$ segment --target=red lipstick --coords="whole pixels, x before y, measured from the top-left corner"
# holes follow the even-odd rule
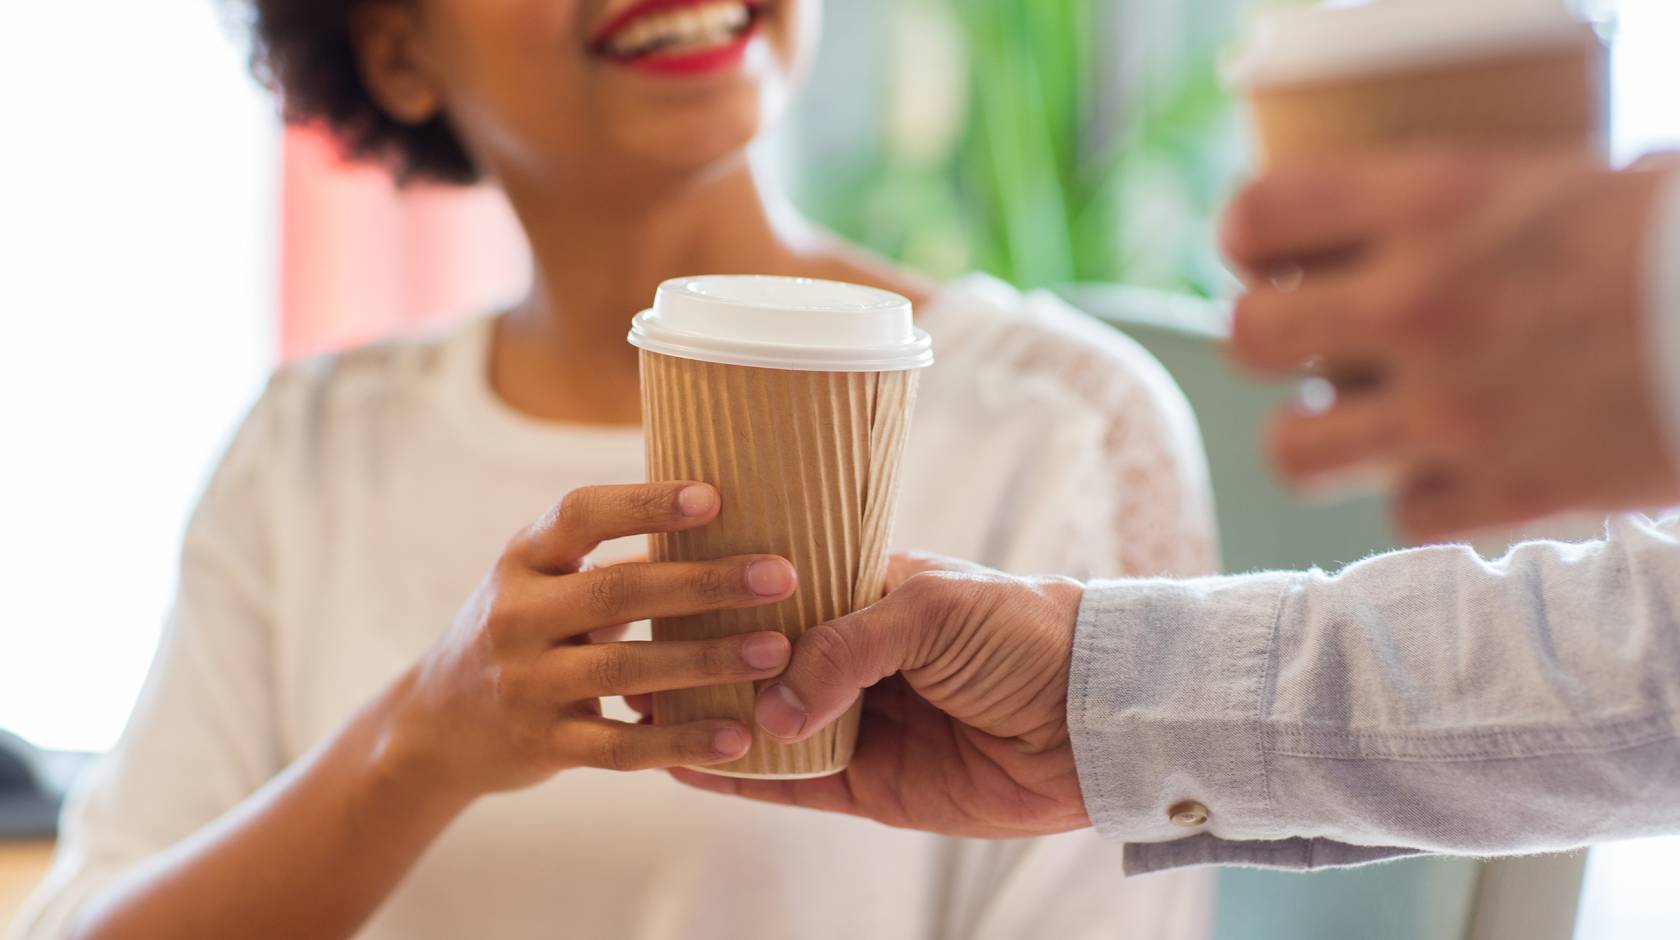
[[[750,18],[728,43],[689,53],[674,53],[656,48],[628,55],[610,47],[615,36],[642,18],[675,9],[711,6],[717,0],[644,0],[615,15],[596,31],[589,45],[595,54],[615,63],[650,73],[678,76],[701,74],[734,66],[742,60],[748,47],[757,34],[762,11],[766,0],[743,0],[740,5],[745,7]]]

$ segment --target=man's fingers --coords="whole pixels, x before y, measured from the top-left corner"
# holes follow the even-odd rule
[[[1282,267],[1307,267],[1325,258],[1345,258],[1360,251],[1361,246],[1405,226],[1455,208],[1475,194],[1480,161],[1466,155],[1424,150],[1394,154],[1350,156],[1283,166],[1241,189],[1228,205],[1219,224],[1222,252],[1252,280],[1259,280]]]
[[[546,642],[555,642],[622,623],[768,605],[788,598],[797,586],[797,573],[789,562],[776,556],[745,556],[706,562],[630,564],[597,569],[539,583],[523,615]]]
[[[730,796],[740,796],[741,779],[720,776],[678,767],[668,771],[671,777],[681,783],[692,788],[716,794]],[[768,800],[768,802],[781,802],[776,800]]]
[[[626,772],[692,765],[709,765],[739,759],[751,748],[751,734],[743,724],[732,721],[704,721],[672,726],[630,724],[587,715],[578,715],[560,721],[554,728],[554,744],[558,759],[566,766],[587,767]]]
[[[1479,531],[1513,526],[1567,508],[1572,501],[1566,490],[1540,477],[1524,476],[1519,472],[1500,473],[1485,471],[1480,476],[1440,473],[1419,474],[1405,483],[1394,502],[1395,526],[1414,542],[1425,543],[1465,536]]]
[[[1347,395],[1326,411],[1312,415],[1295,408],[1285,411],[1275,420],[1270,433],[1270,444],[1274,463],[1282,476],[1298,485],[1314,484],[1376,468],[1398,457],[1404,443],[1401,423],[1387,399],[1379,393]]]
[[[790,644],[783,634],[765,632],[714,640],[694,641],[630,642],[561,647],[545,654],[536,669],[537,681],[565,702],[612,696],[627,696],[767,679],[782,673],[790,657]]]
[[[1248,368],[1269,373],[1298,372],[1309,359],[1320,357],[1339,362],[1364,362],[1376,354],[1374,338],[1360,324],[1369,318],[1361,315],[1362,308],[1371,301],[1372,288],[1362,268],[1311,275],[1291,290],[1259,288],[1239,298],[1232,313],[1232,336],[1229,349],[1233,357]]]
[[[916,604],[906,591],[899,590],[872,607],[807,631],[795,644],[792,660],[781,679],[760,691],[755,710],[755,720],[768,735],[786,741],[804,740],[842,716],[857,698],[861,690],[911,665],[926,631],[939,629],[940,624],[928,622],[915,614]]]
[[[589,487],[573,491],[515,540],[514,548],[518,559],[533,569],[547,574],[566,574],[577,571],[586,556],[601,542],[626,536],[687,530],[704,525],[715,519],[721,503],[715,488],[699,483],[674,482],[666,483]]]
[[[1257,280],[1284,266],[1299,265],[1303,259],[1343,253],[1373,237],[1379,229],[1384,204],[1364,181],[1371,171],[1365,163],[1343,163],[1324,165],[1283,167],[1245,186],[1230,200],[1219,221],[1219,241],[1222,252],[1249,280]]]

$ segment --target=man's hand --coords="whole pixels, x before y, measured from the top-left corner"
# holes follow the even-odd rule
[[[804,739],[840,717],[867,687],[858,749],[847,772],[806,782],[737,780],[682,770],[672,772],[681,781],[709,791],[868,817],[889,825],[971,837],[1014,837],[1061,832],[1090,825],[1080,790],[1066,722],[1066,698],[1074,632],[1083,589],[1065,579],[1017,579],[968,564],[920,556],[894,558],[888,598],[869,609],[807,632],[796,645],[787,673],[760,694],[756,718],[769,734],[790,741]]]
[[[1232,352],[1239,361],[1262,372],[1287,373],[1310,367],[1340,387],[1328,409],[1297,408],[1279,416],[1271,435],[1275,461],[1286,478],[1303,485],[1371,473],[1398,485],[1396,520],[1414,537],[1425,539],[1527,520],[1567,508],[1610,510],[1655,506],[1680,499],[1680,487],[1660,440],[1642,344],[1647,230],[1661,175],[1653,171],[1614,172],[1585,157],[1545,154],[1433,152],[1346,157],[1329,163],[1284,168],[1250,186],[1235,199],[1224,218],[1224,248],[1251,284],[1236,308]]]

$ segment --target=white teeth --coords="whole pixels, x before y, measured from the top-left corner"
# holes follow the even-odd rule
[[[751,14],[748,8],[741,4],[722,4],[702,8],[710,28],[734,31],[744,27],[750,22]]]
[[[675,9],[640,17],[616,32],[606,43],[608,51],[620,56],[634,56],[655,53],[689,53],[727,45],[751,22],[752,13],[748,5],[737,0],[720,0],[698,6]]]

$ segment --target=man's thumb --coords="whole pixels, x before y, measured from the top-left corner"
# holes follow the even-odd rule
[[[790,742],[806,739],[841,717],[855,701],[862,690],[916,663],[909,661],[918,645],[914,631],[920,618],[910,616],[911,598],[897,592],[877,604],[843,618],[811,628],[795,643],[790,665],[781,677],[759,694],[755,711],[756,722],[771,737]],[[937,625],[922,623],[924,629]]]

